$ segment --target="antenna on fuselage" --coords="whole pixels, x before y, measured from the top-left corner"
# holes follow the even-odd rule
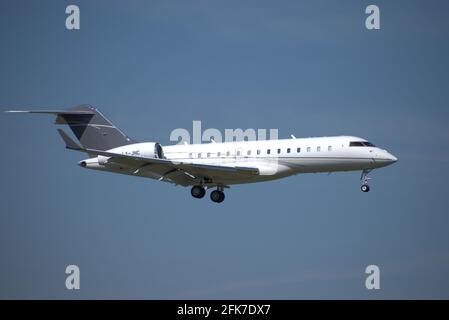
[[[296,137],[292,134],[290,135],[292,139],[296,139]]]

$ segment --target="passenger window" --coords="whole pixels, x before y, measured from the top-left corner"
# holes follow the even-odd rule
[[[237,156],[240,156],[240,153],[242,152],[238,151],[237,152]]]
[[[311,148],[309,147],[307,147],[307,152],[310,152]]]
[[[277,149],[277,153],[280,154],[281,153],[281,149]]]
[[[287,153],[290,153],[291,149],[289,148],[287,148]]]
[[[227,151],[226,154],[226,156],[230,156],[230,151]]]
[[[220,157],[221,156],[221,152],[218,152],[217,155],[217,157]]]
[[[198,153],[198,158],[201,158],[201,153]]]
[[[260,155],[260,150],[257,150],[257,155]]]
[[[189,153],[189,158],[192,158],[193,157],[192,153]]]
[[[207,157],[210,158],[211,153],[207,153]]]
[[[267,149],[267,154],[270,154],[271,150],[269,149]]]
[[[321,151],[321,147],[319,145],[317,148],[317,152],[320,152]]]
[[[251,150],[248,150],[247,153],[248,156],[252,155],[251,154]]]
[[[332,146],[328,146],[328,151],[332,151]]]
[[[300,153],[300,150],[302,149],[298,148],[297,149],[297,153]]]

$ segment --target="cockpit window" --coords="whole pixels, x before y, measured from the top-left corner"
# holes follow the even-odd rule
[[[375,145],[369,142],[365,141],[353,141],[351,142],[350,143],[350,147],[375,147]]]

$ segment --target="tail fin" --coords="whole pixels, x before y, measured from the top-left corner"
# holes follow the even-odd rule
[[[53,114],[57,116],[54,124],[67,124],[71,129],[80,142],[83,147],[87,149],[107,150],[121,146],[136,143],[136,141],[130,138],[121,131],[111,122],[107,118],[103,116],[99,110],[89,105],[81,105],[79,106],[65,110],[47,110],[25,111],[8,111],[11,112],[23,112],[30,113]]]

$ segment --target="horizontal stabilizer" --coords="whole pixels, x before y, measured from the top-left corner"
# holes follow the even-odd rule
[[[7,113],[26,113],[45,114],[66,115],[94,115],[95,113],[91,111],[77,110],[8,110]]]
[[[61,129],[57,129],[58,132],[63,140],[65,144],[67,149],[75,150],[84,151],[82,147],[81,147],[74,141]]]

